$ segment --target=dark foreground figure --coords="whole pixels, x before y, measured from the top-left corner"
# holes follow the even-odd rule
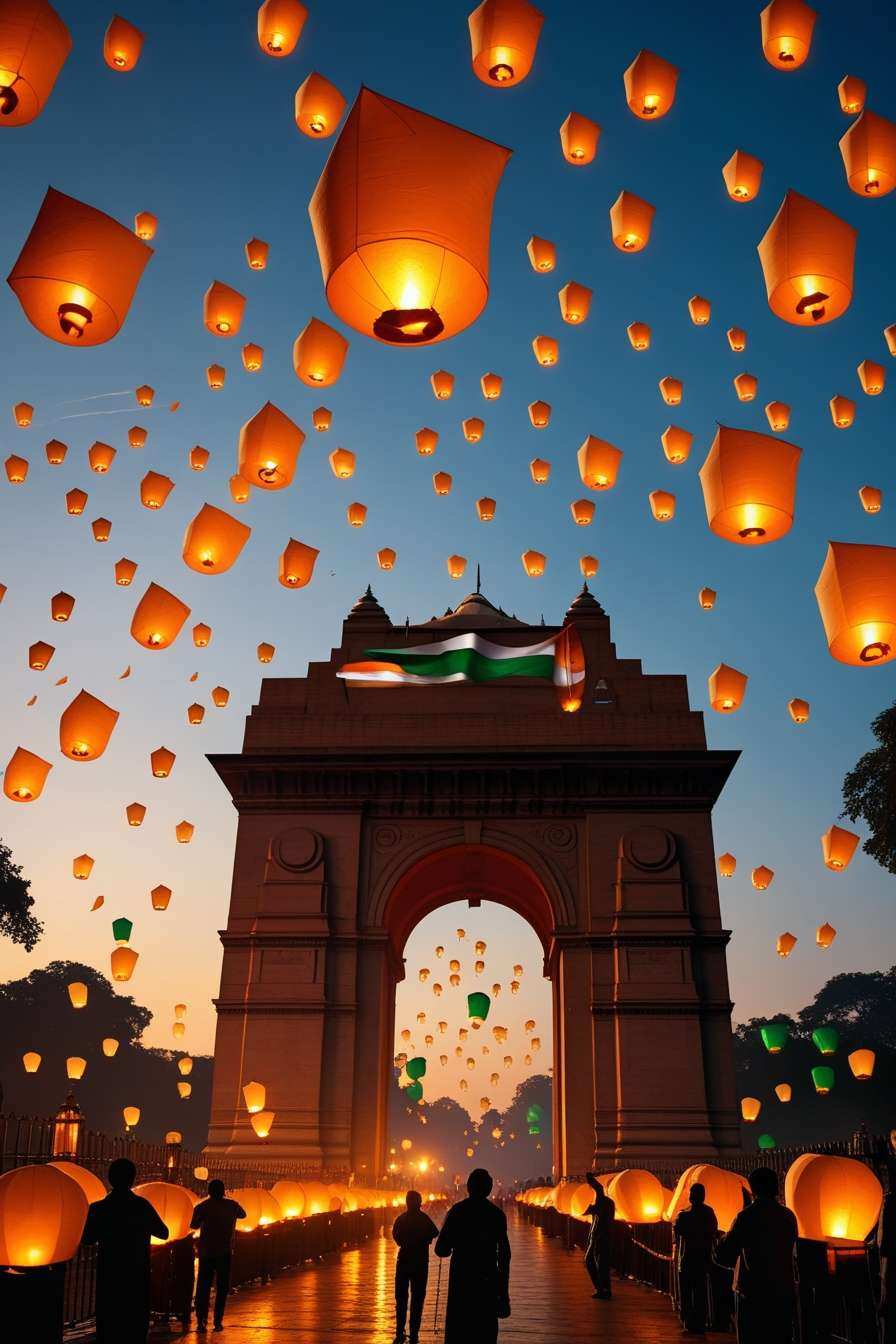
[[[90,1205],[82,1238],[84,1244],[98,1246],[96,1294],[96,1344],[146,1344],[150,1316],[150,1240],[153,1235],[166,1240],[169,1231],[150,1203],[132,1192],[137,1167],[128,1159],[120,1158],[110,1164],[107,1176],[112,1189],[105,1198]]]
[[[483,1168],[471,1172],[467,1182],[468,1198],[457,1203],[449,1210],[435,1246],[436,1256],[443,1257],[451,1256],[445,1327],[445,1344],[497,1344],[498,1321],[510,1315],[509,1285],[510,1253],[505,1214],[488,1199],[492,1189],[492,1177]]]
[[[610,1261],[612,1232],[615,1215],[615,1202],[605,1194],[602,1184],[598,1182],[592,1173],[588,1173],[585,1178],[595,1194],[595,1199],[585,1212],[591,1219],[584,1261],[594,1289],[593,1297],[604,1300],[611,1299]]]
[[[239,1202],[226,1198],[223,1181],[213,1180],[208,1183],[208,1198],[195,1206],[190,1225],[192,1229],[199,1229],[198,1248],[198,1265],[195,1300],[198,1330],[206,1330],[212,1282],[215,1282],[214,1330],[221,1330],[230,1281],[233,1236],[237,1220],[247,1215]]]
[[[432,1220],[422,1209],[422,1197],[417,1191],[409,1191],[406,1195],[406,1211],[395,1220],[392,1232],[393,1238],[399,1248],[395,1278],[396,1318],[395,1344],[403,1344],[408,1314],[408,1300],[410,1295],[410,1323],[409,1338],[410,1344],[417,1344],[427,1288],[430,1243],[438,1236],[438,1229]]]
[[[716,1258],[720,1264],[735,1267],[734,1282],[738,1344],[792,1344],[794,1333],[795,1303],[794,1252],[797,1240],[797,1224],[794,1213],[778,1202],[778,1176],[771,1168],[757,1168],[748,1178],[754,1201],[739,1213],[717,1247]]]
[[[679,1214],[673,1228],[679,1276],[680,1308],[682,1323],[687,1333],[706,1334],[708,1315],[708,1276],[710,1272],[713,1248],[718,1230],[717,1218],[713,1209],[705,1203],[705,1187],[700,1183],[694,1183],[690,1189],[690,1207]]]

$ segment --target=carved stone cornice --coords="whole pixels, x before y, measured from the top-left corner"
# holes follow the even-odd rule
[[[696,1000],[688,998],[679,1000],[665,999],[658,1001],[646,1000],[640,1001],[630,1000],[619,1002],[591,1002],[591,1014],[597,1017],[648,1016],[665,1016],[702,1018],[708,1016],[720,1016],[729,1017],[735,1004],[728,1000]]]
[[[701,750],[544,752],[520,750],[509,756],[484,749],[481,753],[429,752],[417,762],[404,752],[237,755],[215,755],[208,757],[241,812],[364,811],[367,815],[384,817],[583,816],[587,811],[637,807],[639,811],[707,811],[716,801],[738,757],[738,752]]]

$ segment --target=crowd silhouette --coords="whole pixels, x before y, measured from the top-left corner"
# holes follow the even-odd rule
[[[709,1284],[719,1267],[732,1270],[737,1344],[793,1344],[797,1327],[797,1293],[794,1265],[798,1234],[796,1216],[780,1202],[778,1175],[769,1167],[759,1167],[749,1175],[751,1198],[722,1237],[703,1184],[692,1184],[688,1208],[680,1212],[673,1226],[679,1309],[684,1334],[706,1335],[710,1315]],[[450,1259],[443,1328],[445,1344],[496,1344],[500,1321],[510,1316],[510,1247],[504,1210],[491,1200],[492,1176],[479,1167],[467,1177],[467,1197],[451,1205],[440,1231],[422,1207],[422,1195],[408,1190],[405,1211],[394,1221],[392,1236],[398,1248],[395,1272],[396,1323],[394,1344],[418,1344],[428,1282],[430,1246],[439,1260]],[[131,1190],[137,1174],[132,1161],[120,1157],[108,1168],[109,1194],[90,1206],[82,1240],[97,1247],[96,1344],[146,1344],[150,1321],[150,1239],[167,1239],[168,1229],[151,1204]],[[197,1232],[198,1269],[195,1292],[197,1330],[206,1331],[213,1284],[214,1288],[213,1330],[221,1332],[230,1279],[232,1247],[237,1220],[246,1216],[242,1206],[227,1197],[221,1180],[211,1180],[207,1198],[195,1206],[190,1227]],[[584,1260],[596,1300],[611,1298],[610,1258],[616,1205],[593,1174],[587,1175],[595,1197],[585,1212],[591,1218]],[[880,1215],[877,1240],[881,1261],[881,1344],[896,1344],[896,1183],[892,1182]],[[441,1271],[434,1315],[434,1334],[439,1330]]]

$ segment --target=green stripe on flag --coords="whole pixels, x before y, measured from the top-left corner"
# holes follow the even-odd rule
[[[410,674],[421,676],[444,676],[461,674],[473,682],[482,682],[514,676],[522,676],[553,680],[554,653],[536,654],[496,659],[490,658],[471,648],[460,648],[446,651],[432,656],[422,653],[408,653],[395,648],[364,650],[366,658],[394,663]]]

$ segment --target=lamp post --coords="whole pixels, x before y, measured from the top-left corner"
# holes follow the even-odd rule
[[[52,1157],[57,1158],[76,1157],[81,1127],[84,1117],[73,1093],[70,1092],[54,1117],[52,1141]]]

